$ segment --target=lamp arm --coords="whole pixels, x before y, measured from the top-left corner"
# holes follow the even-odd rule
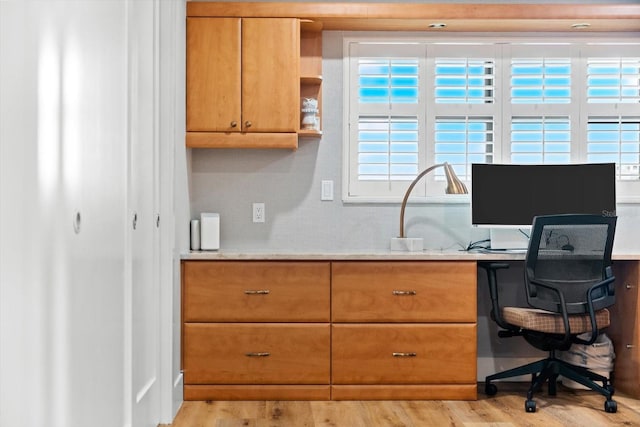
[[[404,227],[404,221],[405,209],[410,195],[413,189],[419,180],[427,174],[436,168],[445,166],[446,163],[440,163],[442,164],[437,164],[430,167],[421,172],[411,183],[406,191],[402,202],[400,216],[400,238],[405,238]]]

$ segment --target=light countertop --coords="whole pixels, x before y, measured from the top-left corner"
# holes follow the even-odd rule
[[[523,252],[485,252],[446,250],[426,250],[418,252],[407,252],[386,250],[374,251],[311,251],[307,252],[297,251],[244,250],[238,251],[224,249],[216,251],[190,251],[181,255],[181,260],[319,260],[414,260],[418,261],[437,260],[447,261],[464,260],[493,260],[498,261],[523,260],[525,255]],[[640,260],[640,254],[613,254],[613,260]]]

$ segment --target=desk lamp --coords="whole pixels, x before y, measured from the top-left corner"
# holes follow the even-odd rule
[[[401,207],[400,218],[400,232],[399,237],[391,238],[391,250],[404,251],[423,251],[423,238],[409,238],[405,236],[404,225],[404,215],[409,196],[415,186],[420,179],[430,172],[440,167],[444,167],[447,183],[446,194],[467,194],[468,191],[464,183],[459,180],[450,164],[446,162],[434,165],[422,171],[410,184],[404,196]]]

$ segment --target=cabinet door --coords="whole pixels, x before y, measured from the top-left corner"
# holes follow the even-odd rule
[[[300,28],[298,19],[288,18],[248,18],[242,20],[242,82],[243,130],[249,132],[295,132],[299,129],[300,91]]]
[[[611,325],[605,332],[610,336],[614,343],[616,357],[614,367],[615,371],[614,386],[619,390],[635,398],[640,398],[640,296],[638,288],[640,284],[640,263],[636,261],[617,261],[614,265],[614,273],[616,277],[616,303],[609,309],[612,313]]]
[[[187,66],[186,73],[187,131],[239,132],[241,120],[241,18],[199,18],[187,18]]]

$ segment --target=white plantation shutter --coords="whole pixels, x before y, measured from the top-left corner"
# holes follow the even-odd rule
[[[543,104],[554,103],[567,104],[571,102],[571,58],[544,57],[516,57],[511,59],[511,71],[510,88],[511,104]]]
[[[434,94],[436,103],[462,103],[466,104],[489,103],[494,103],[494,94],[495,62],[493,58],[455,58],[437,57],[435,61],[435,86]]]
[[[418,122],[415,117],[365,117],[361,116],[358,120],[358,181],[410,181],[419,173]]]
[[[470,163],[493,163],[494,157],[494,126],[492,117],[436,117],[434,138],[435,146],[435,163],[449,162],[453,167],[458,177],[463,180],[470,180]],[[438,170],[437,177],[442,178],[445,172]]]
[[[613,58],[593,57],[587,58],[587,103],[640,103],[640,56],[629,58]]]
[[[496,85],[496,80],[499,73],[496,61],[499,51],[496,45],[472,44],[468,45],[430,45],[427,71],[428,81],[433,83],[427,101],[429,115],[427,121],[427,158],[432,159],[430,163],[440,164],[446,161],[452,165],[458,177],[464,181],[470,181],[470,165],[475,162],[488,163],[494,162],[497,147],[495,145],[497,134],[494,117],[498,114],[499,105],[495,102],[500,93]],[[445,182],[443,169],[436,169],[432,175],[434,181]],[[442,188],[432,185],[426,187],[432,197],[443,193]]]
[[[349,104],[349,139],[355,143],[349,145],[350,174],[348,196],[355,198],[366,198],[371,197],[394,198],[401,197],[410,182],[424,166],[424,158],[419,155],[424,149],[424,134],[425,111],[419,87],[424,65],[425,45],[413,45],[352,43],[349,47],[351,52],[349,80],[354,88]]]
[[[343,200],[350,202],[399,202],[411,180],[428,166],[448,161],[462,181],[469,181],[471,163],[502,163],[553,164],[595,162],[615,162],[617,166],[617,195],[620,202],[640,203],[640,42],[636,39],[545,40],[544,36],[505,41],[503,36],[493,40],[462,36],[448,42],[438,38],[412,38],[400,36],[386,41],[381,34],[376,38],[344,38],[345,119]],[[437,169],[424,177],[412,194],[412,198],[444,195],[444,170]]]
[[[512,117],[510,133],[511,163],[530,164],[559,164],[570,163],[571,147],[571,128],[570,119],[566,117]]]
[[[581,113],[581,122],[584,123],[581,138],[585,145],[584,149],[587,162],[615,162],[618,181],[616,187],[618,201],[640,203],[640,46],[623,44],[619,45],[590,45],[583,54],[585,82],[583,90],[583,107]]]
[[[615,162],[617,166],[616,171],[619,181],[640,180],[640,117],[630,117],[618,116],[616,117],[590,117],[587,127],[587,161],[600,163],[607,162]]]

